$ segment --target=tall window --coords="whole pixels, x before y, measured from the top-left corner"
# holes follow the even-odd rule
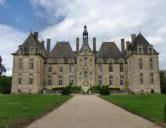
[[[123,72],[123,63],[120,63],[120,72]]]
[[[109,85],[113,85],[113,76],[109,76]]]
[[[63,76],[58,76],[58,85],[62,85],[63,84],[62,77]]]
[[[88,72],[84,72],[84,80],[87,80],[88,76]]]
[[[151,72],[150,77],[150,83],[153,84],[154,82],[153,72],[152,74]]]
[[[88,58],[84,58],[84,66],[87,66],[88,64]]]
[[[153,59],[151,59],[149,60],[150,64],[150,69],[153,69]]]
[[[29,84],[33,84],[33,74],[31,72],[29,75]]]
[[[139,69],[143,69],[143,64],[142,59],[139,59]]]
[[[18,79],[18,84],[21,84],[22,82],[22,78],[21,74],[19,74]]]
[[[120,76],[120,85],[124,85],[124,76]]]
[[[52,72],[52,65],[50,64],[48,64],[48,72]]]
[[[63,72],[63,68],[62,64],[59,64],[58,66],[59,72]]]
[[[19,59],[19,69],[23,69],[23,60],[21,59]]]
[[[102,64],[98,64],[98,72],[102,72]]]
[[[98,76],[98,84],[101,85],[102,85],[102,76]]]
[[[48,76],[48,85],[51,85],[52,83],[51,76]]]
[[[69,76],[69,85],[74,85],[74,77],[73,76]]]
[[[143,73],[140,73],[140,84],[144,84]]]
[[[74,72],[74,64],[70,64],[69,66],[69,70],[70,72]]]
[[[113,72],[113,64],[111,63],[109,63],[109,72]]]
[[[30,59],[29,66],[30,69],[33,69],[34,67],[34,60],[32,59]]]

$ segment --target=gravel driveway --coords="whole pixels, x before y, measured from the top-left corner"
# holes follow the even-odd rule
[[[34,122],[27,127],[29,128],[160,128],[160,127],[149,121],[143,118],[126,111],[102,99],[94,95],[79,95],[75,96],[71,99],[58,108],[53,111],[42,118]]]

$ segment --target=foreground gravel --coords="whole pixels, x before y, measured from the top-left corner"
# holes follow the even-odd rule
[[[34,122],[27,127],[28,128],[160,128],[160,127],[149,121],[143,118],[126,111],[94,95],[78,95],[76,96],[75,96],[71,99],[58,108],[53,111],[42,118]]]

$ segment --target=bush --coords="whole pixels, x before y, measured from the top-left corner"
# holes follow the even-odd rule
[[[70,95],[71,93],[71,86],[68,86],[64,87],[61,93],[63,94],[61,95]]]
[[[11,85],[12,77],[2,76],[0,78],[0,93],[7,94],[11,93]]]
[[[110,95],[110,90],[108,85],[104,85],[100,87],[100,89],[99,93],[102,95]]]

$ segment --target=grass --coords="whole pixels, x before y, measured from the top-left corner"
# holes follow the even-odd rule
[[[150,119],[154,121],[163,121],[164,119],[164,105],[166,102],[166,95],[114,95],[110,96],[100,96],[100,97],[105,99],[126,109],[139,115],[141,115]]]
[[[50,109],[57,106],[65,101],[71,97],[71,96],[52,95],[1,95],[0,93],[0,128],[6,128],[11,127],[16,124],[20,122],[22,122],[29,119],[34,119],[45,113]]]

